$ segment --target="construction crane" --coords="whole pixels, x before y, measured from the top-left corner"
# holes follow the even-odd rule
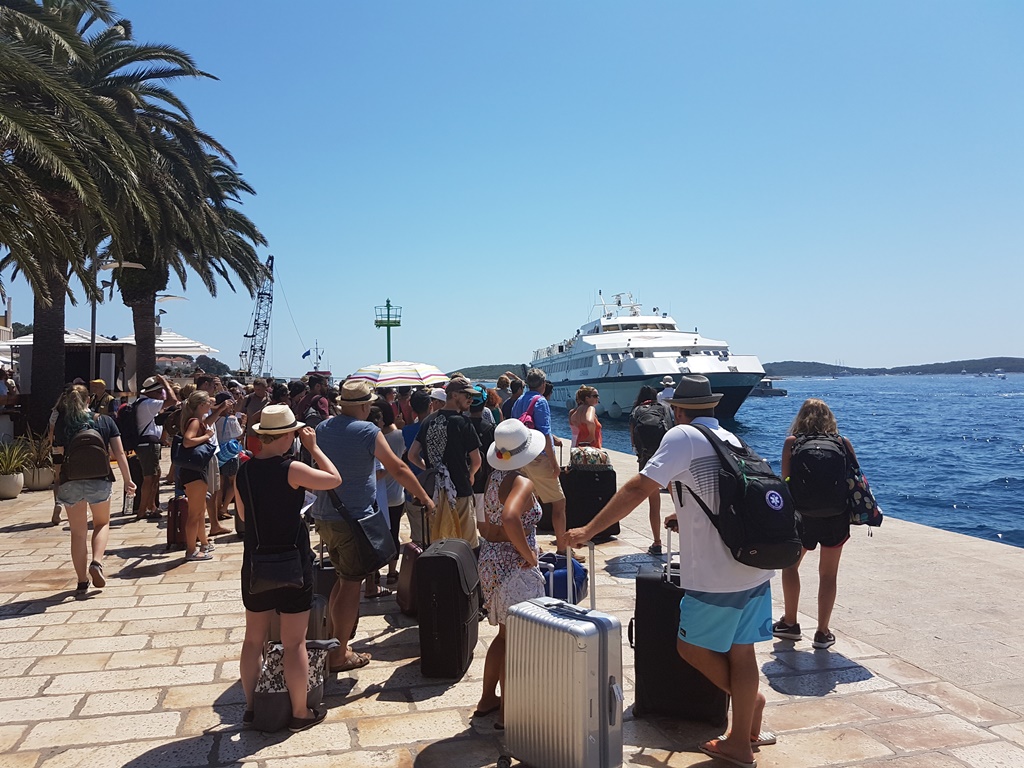
[[[247,377],[262,376],[272,311],[274,274],[273,275],[274,256],[269,254],[266,264],[266,277],[257,295],[249,332],[243,338],[249,340],[248,350],[244,349],[239,354],[240,362],[239,374]]]

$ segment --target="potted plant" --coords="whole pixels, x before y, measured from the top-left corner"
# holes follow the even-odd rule
[[[52,446],[49,437],[45,434],[35,434],[29,429],[28,433],[18,439],[25,447],[29,455],[28,462],[24,469],[25,479],[25,487],[31,491],[45,490],[51,486],[54,480],[54,469],[52,459]]]
[[[14,499],[21,493],[24,483],[23,469],[28,465],[30,457],[29,452],[23,442],[15,441],[6,443],[0,443],[0,499]]]

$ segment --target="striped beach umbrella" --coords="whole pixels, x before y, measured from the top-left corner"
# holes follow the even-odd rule
[[[449,380],[448,376],[435,366],[429,364],[403,361],[391,361],[365,366],[359,369],[349,377],[350,379],[365,380],[377,387],[424,386],[444,386]]]

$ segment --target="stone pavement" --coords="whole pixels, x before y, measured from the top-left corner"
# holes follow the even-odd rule
[[[421,678],[416,625],[397,612],[393,599],[365,602],[355,647],[372,652],[373,663],[328,684],[328,721],[304,733],[267,735],[239,729],[243,700],[236,673],[244,617],[237,590],[242,546],[233,535],[219,540],[214,562],[185,564],[181,553],[164,554],[164,524],[114,517],[106,565],[108,585],[76,601],[67,526],[50,527],[51,494],[38,492],[0,503],[0,760],[2,768],[144,766],[299,766],[479,768],[495,764],[500,745],[490,717],[471,722],[469,715],[478,697],[484,654],[495,629],[482,623],[480,642],[467,676],[455,683]],[[759,750],[761,768],[809,768],[828,765],[899,768],[1005,768],[1024,765],[1024,622],[1019,600],[1024,551],[889,518],[872,539],[860,528],[846,548],[833,624],[839,642],[830,651],[813,651],[808,640],[762,645],[759,656],[768,704],[765,723],[779,733],[779,744]],[[627,708],[624,728],[627,766],[718,766],[694,748],[696,741],[717,735],[708,728],[662,718],[634,719]],[[627,623],[632,611],[633,577],[650,540],[645,505],[625,520],[621,537],[598,547],[598,605]],[[803,628],[814,631],[815,557],[810,555],[804,565]],[[633,657],[628,646],[623,649],[627,707],[632,701]],[[636,472],[634,458],[614,453],[620,483]],[[776,577],[773,587],[777,605],[782,591]],[[897,500],[885,506],[898,515]]]

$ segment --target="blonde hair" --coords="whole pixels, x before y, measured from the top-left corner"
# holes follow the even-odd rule
[[[82,429],[92,425],[94,421],[93,415],[89,409],[90,395],[88,388],[83,385],[74,385],[65,390],[59,402],[58,409],[64,416],[64,436],[66,443]]]
[[[804,401],[789,430],[789,435],[806,434],[838,434],[838,429],[835,416],[827,404],[819,399],[812,398]]]
[[[577,391],[575,396],[577,405],[579,406],[584,404],[587,397],[591,396],[597,393],[597,389],[588,385],[581,385]]]
[[[183,433],[192,419],[196,418],[196,414],[201,412],[201,409],[205,409],[210,400],[210,396],[206,391],[198,390],[189,395],[182,409],[181,416],[181,429]]]
[[[176,393],[179,399],[183,401],[187,400],[196,390],[196,385],[190,382],[180,386]]]

